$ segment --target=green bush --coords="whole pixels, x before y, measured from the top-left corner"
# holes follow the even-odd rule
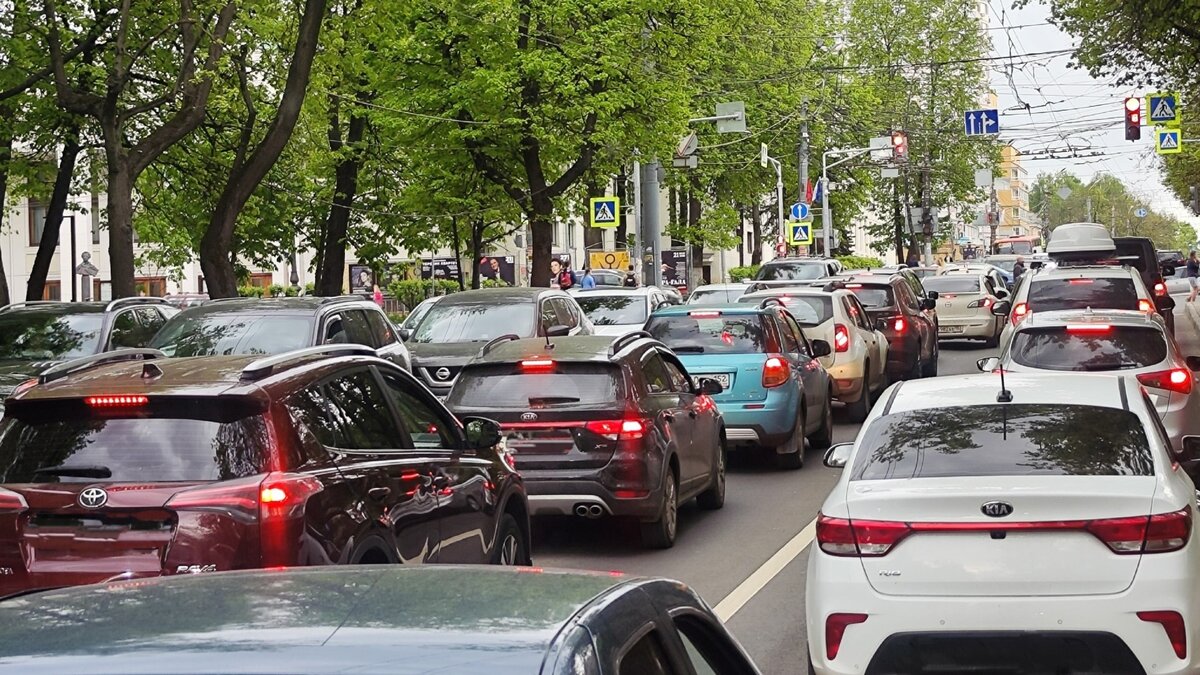
[[[273,283],[269,287],[269,295],[272,297],[280,297],[284,292],[284,287],[280,284]]]
[[[305,295],[313,295],[315,291],[315,282],[307,282],[304,287]]]
[[[391,322],[395,325],[399,326],[405,320],[409,313],[403,312],[387,312],[386,314]]]
[[[740,282],[746,279],[752,279],[757,275],[760,265],[750,265],[730,268],[728,272],[731,282],[736,283]]]
[[[481,288],[507,287],[511,285],[503,280],[499,279],[490,279],[484,279],[481,284]]]
[[[244,286],[239,286],[238,291],[238,295],[241,297],[252,297],[263,298],[265,290],[262,286],[246,285]]]
[[[456,281],[440,280],[402,280],[392,282],[388,287],[388,293],[410,310],[422,301],[434,295],[444,295],[458,292],[460,290]]]
[[[883,261],[874,257],[847,255],[849,256],[837,256],[836,258],[840,263],[848,269],[872,269],[884,266]]]
[[[287,297],[297,297],[299,294],[299,289],[295,286],[289,285],[284,288],[284,295]]]

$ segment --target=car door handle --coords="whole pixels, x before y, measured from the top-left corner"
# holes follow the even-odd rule
[[[387,498],[391,493],[391,488],[384,486],[370,488],[367,493],[370,498],[376,501],[381,501]]]

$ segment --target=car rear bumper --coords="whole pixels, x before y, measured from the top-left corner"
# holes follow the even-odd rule
[[[769,395],[766,401],[757,402],[717,403],[725,424],[727,441],[731,444],[758,444],[770,447],[781,445],[789,440],[796,426],[796,413],[798,406],[795,400],[790,397]],[[763,406],[751,408],[746,406]]]
[[[844,403],[853,403],[860,399],[864,383],[867,375],[864,370],[865,360],[861,359],[839,363],[827,369],[833,386],[834,398]]]
[[[997,322],[994,316],[988,315],[976,317],[948,318],[939,315],[939,339],[970,338],[991,338],[997,335]]]
[[[540,479],[526,472],[524,476],[531,516],[582,515],[591,517],[608,516],[636,517],[643,519],[657,518],[662,509],[662,499],[661,484],[645,490],[645,495],[634,498],[622,498],[594,479]],[[580,506],[589,509],[587,513],[578,512]],[[599,507],[599,513],[590,507]]]

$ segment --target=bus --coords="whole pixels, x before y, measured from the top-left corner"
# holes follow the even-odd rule
[[[992,245],[991,250],[991,255],[1032,255],[1035,251],[1035,243],[1037,239],[1033,237],[1023,236],[1015,236],[996,240]]]

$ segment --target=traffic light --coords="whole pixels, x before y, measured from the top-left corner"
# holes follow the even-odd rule
[[[906,132],[902,131],[894,131],[891,133],[892,153],[892,158],[896,161],[906,161],[908,158],[909,145],[908,147],[908,136]]]
[[[1125,113],[1125,139],[1129,141],[1136,141],[1141,139],[1141,123],[1142,99],[1139,97],[1128,97],[1124,99]]]

